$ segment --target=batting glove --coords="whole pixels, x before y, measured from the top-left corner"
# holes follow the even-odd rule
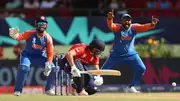
[[[98,75],[99,76],[94,76],[94,80],[95,78],[94,83],[95,85],[99,86],[103,84],[103,77],[101,77]]]
[[[19,30],[16,26],[16,28],[9,28],[9,35],[14,39],[16,39],[19,35]]]
[[[71,68],[71,73],[73,77],[81,77],[81,75],[79,69],[77,69],[77,68],[74,64]]]

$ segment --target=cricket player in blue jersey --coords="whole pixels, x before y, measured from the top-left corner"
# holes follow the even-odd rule
[[[151,23],[143,24],[137,24],[139,23],[133,24],[131,22],[131,16],[128,14],[124,14],[122,15],[120,24],[117,24],[113,23],[113,19],[114,15],[113,14],[113,9],[112,12],[108,12],[107,16],[107,20],[108,26],[114,33],[115,37],[114,39],[114,43],[112,49],[108,58],[105,62],[101,68],[102,69],[108,69],[120,64],[124,63],[128,65],[135,71],[133,80],[129,86],[128,89],[129,92],[137,93],[141,93],[140,92],[139,90],[138,92],[134,86],[138,84],[139,84],[143,74],[145,73],[146,69],[146,68],[139,56],[137,52],[135,51],[134,46],[135,37],[138,32],[147,31],[155,27],[157,23],[159,20],[156,18],[152,17],[152,21]]]
[[[54,74],[55,74],[53,70],[51,70],[55,67],[53,63],[52,64],[54,51],[53,41],[51,37],[45,30],[47,29],[48,23],[45,17],[43,16],[42,16],[35,21],[35,25],[36,29],[26,31],[20,34],[18,28],[9,28],[9,35],[13,38],[17,40],[26,40],[26,45],[22,51],[20,55],[20,63],[18,67],[17,78],[15,85],[14,91],[14,95],[17,96],[19,96],[22,92],[25,81],[27,79],[28,73],[30,70],[30,65],[33,64],[38,65],[44,68],[44,75],[47,76],[47,83],[45,89],[45,93],[48,95],[54,95],[55,93],[53,89],[52,89],[54,77],[55,77]]]

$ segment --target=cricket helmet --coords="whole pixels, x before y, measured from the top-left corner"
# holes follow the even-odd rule
[[[45,16],[41,16],[35,20],[35,26],[37,31],[42,33],[43,32],[47,29],[47,26],[48,22]]]
[[[95,54],[93,55],[100,55],[105,49],[105,45],[104,41],[98,39],[94,39],[89,45],[91,52]]]

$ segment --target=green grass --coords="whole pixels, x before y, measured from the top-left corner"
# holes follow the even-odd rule
[[[102,94],[98,94],[90,96],[50,96],[38,94],[32,94],[34,95],[26,94],[22,95],[18,97],[12,95],[6,94],[0,95],[0,101],[180,101],[180,97],[179,99],[180,93],[146,93],[138,94],[120,93],[104,93]]]

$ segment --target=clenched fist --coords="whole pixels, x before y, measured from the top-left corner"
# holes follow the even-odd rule
[[[156,25],[159,21],[159,19],[158,19],[153,16],[152,15],[152,20],[151,24],[152,26],[156,26]]]
[[[112,19],[114,18],[114,9],[112,9],[112,11],[107,13],[107,18],[111,20]]]

